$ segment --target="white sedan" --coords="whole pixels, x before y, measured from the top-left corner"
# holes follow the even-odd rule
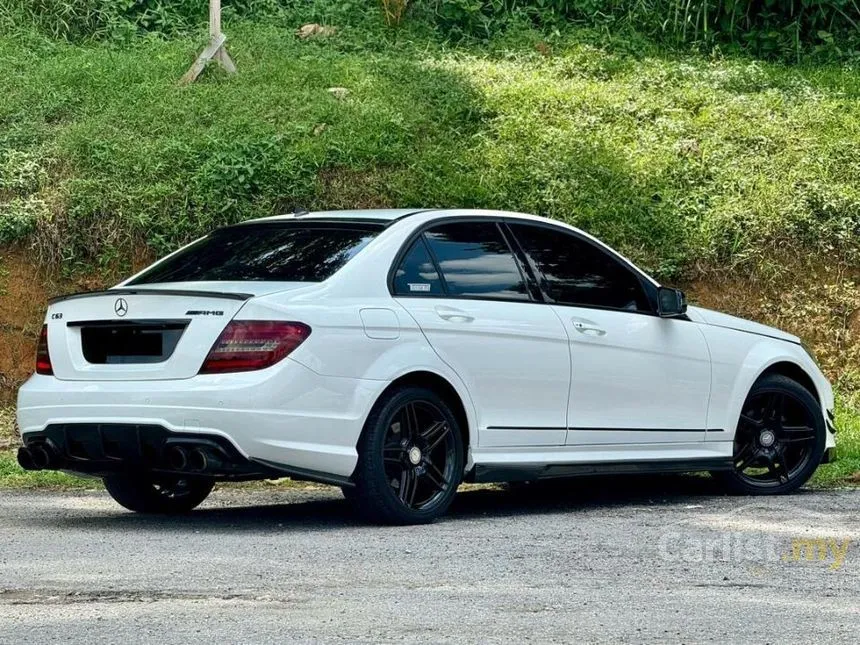
[[[682,292],[662,286],[616,252],[578,229],[537,216],[493,211],[411,209],[311,213],[266,218],[216,230],[111,289],[57,298],[50,303],[38,348],[36,372],[19,391],[17,416],[23,442],[18,461],[25,469],[57,469],[98,476],[118,503],[138,512],[183,512],[203,502],[216,481],[290,477],[334,484],[370,519],[393,523],[425,523],[446,512],[461,482],[523,481],[597,473],[710,471],[737,492],[770,494],[794,491],[834,454],[833,397],[831,386],[797,337],[769,327],[686,304]]]

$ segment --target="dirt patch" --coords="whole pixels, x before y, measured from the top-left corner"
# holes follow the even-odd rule
[[[781,271],[768,275],[714,271],[683,286],[691,302],[779,328],[799,336],[814,352],[825,373],[847,389],[860,389],[860,278],[860,267],[850,267],[821,258],[786,258],[780,262]]]
[[[0,406],[12,404],[17,388],[33,371],[36,342],[43,323],[48,299],[61,294],[104,288],[114,276],[85,275],[74,279],[66,278],[59,274],[51,274],[40,271],[35,266],[34,260],[25,249],[4,250],[0,258]]]

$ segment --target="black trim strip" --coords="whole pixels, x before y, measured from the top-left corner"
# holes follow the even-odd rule
[[[609,428],[589,427],[587,428],[566,428],[570,431],[589,431],[612,432],[673,432],[696,433],[705,433],[709,430],[700,428],[699,429],[679,428]]]
[[[724,432],[724,429],[698,429],[676,428],[613,428],[591,427],[582,427],[578,428],[572,427],[534,427],[512,426],[489,426],[486,430],[553,430],[586,431],[641,432],[683,432],[696,433],[719,432]]]
[[[511,426],[489,426],[486,430],[567,430],[570,428],[562,427],[533,427]]]
[[[175,328],[179,327],[184,328],[189,324],[190,319],[116,319],[114,320],[101,320],[79,321],[68,322],[66,327],[115,327],[146,326],[152,328],[160,327],[163,328]]]
[[[538,465],[532,464],[477,464],[471,474],[469,480],[482,483],[537,480],[581,476],[620,474],[624,475],[732,470],[734,466],[731,456],[710,458],[670,460],[660,460],[637,462],[605,462]]]
[[[211,291],[168,289],[122,288],[116,288],[107,290],[75,293],[57,297],[48,300],[49,305],[69,300],[105,296],[138,295],[151,295],[197,297],[204,297],[244,301],[254,297],[254,294]]]

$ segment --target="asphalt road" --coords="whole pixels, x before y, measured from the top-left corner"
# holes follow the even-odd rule
[[[175,643],[210,642],[610,642],[858,642],[860,638],[860,491],[806,492],[789,497],[762,499],[722,497],[705,478],[674,477],[653,479],[591,480],[519,490],[470,490],[460,494],[449,517],[431,526],[395,528],[368,526],[355,519],[338,491],[217,491],[200,510],[181,518],[147,518],[122,511],[104,493],[0,493],[0,642]]]

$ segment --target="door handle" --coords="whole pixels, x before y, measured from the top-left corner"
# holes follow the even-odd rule
[[[452,322],[471,322],[475,319],[470,314],[462,310],[456,308],[444,306],[436,306],[435,310],[438,316],[444,320]]]
[[[573,328],[581,334],[593,336],[606,336],[606,331],[593,323],[589,321],[574,319],[572,320]]]

